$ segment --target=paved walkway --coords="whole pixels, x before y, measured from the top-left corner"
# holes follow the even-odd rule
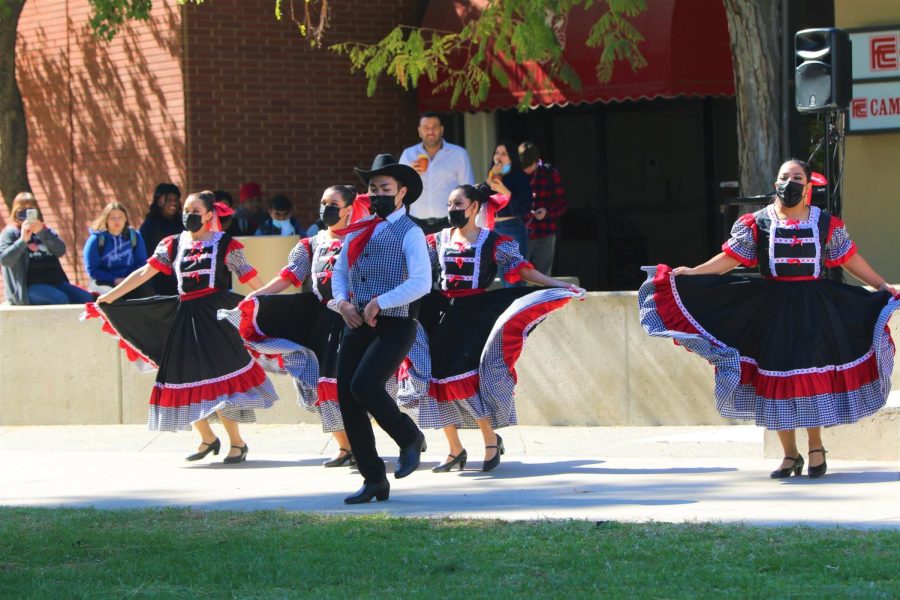
[[[401,516],[523,519],[572,518],[596,520],[685,522],[708,521],[783,524],[837,525],[862,528],[900,528],[900,466],[896,463],[852,462],[829,456],[829,475],[817,481],[804,477],[773,481],[767,477],[775,461],[762,459],[762,431],[752,426],[627,428],[517,427],[501,431],[508,449],[498,470],[487,474],[480,472],[482,449],[478,432],[461,432],[472,461],[462,473],[433,474],[429,469],[440,461],[446,448],[441,432],[428,432],[429,450],[420,471],[403,480],[391,480],[391,501],[346,508],[341,499],[358,488],[362,479],[349,468],[325,469],[319,464],[335,450],[333,442],[314,425],[257,426],[243,428],[250,450],[248,462],[235,466],[221,464],[222,455],[195,464],[182,461],[197,443],[192,434],[157,434],[140,426],[0,427],[0,505],[120,508],[191,506],[200,509],[281,509],[345,514],[384,513]],[[379,445],[391,471],[397,448],[379,431]]]

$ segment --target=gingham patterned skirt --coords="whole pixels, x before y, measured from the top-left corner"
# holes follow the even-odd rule
[[[401,398],[414,396],[419,408],[418,425],[425,428],[441,428],[451,425],[461,428],[477,428],[476,419],[488,418],[494,429],[517,424],[514,396],[516,377],[515,366],[528,333],[554,311],[563,307],[576,294],[564,288],[507,288],[449,300],[435,291],[423,301],[419,317],[428,339],[430,383],[426,386],[419,382],[417,391],[401,387]],[[423,344],[417,339],[414,349]]]
[[[801,281],[777,281],[748,277],[726,276],[674,276],[667,265],[643,268],[649,276],[638,292],[641,324],[651,336],[665,337],[708,360],[716,368],[715,391],[716,407],[722,417],[749,420],[768,429],[779,430],[849,424],[877,412],[885,403],[889,392],[895,347],[886,324],[900,303],[886,292],[869,292],[864,289],[827,280]]]
[[[247,348],[265,370],[271,373],[287,374],[292,378],[297,392],[297,404],[319,415],[324,433],[343,431],[344,427],[337,398],[337,355],[344,324],[343,318],[337,313],[330,310],[311,293],[264,296],[252,298],[243,302],[236,309],[219,311],[218,318],[226,321],[239,330]],[[398,392],[398,379],[403,379],[411,389],[415,389],[423,379],[419,372],[422,367],[416,353],[412,352],[400,371],[386,383],[386,390],[396,399]],[[404,408],[415,414],[415,401],[411,397]]]
[[[216,420],[218,415],[243,423],[255,422],[254,409],[271,407],[277,398],[274,388],[261,367],[253,361],[236,330],[216,320],[216,310],[234,307],[242,297],[229,292],[217,292],[210,295],[186,301],[173,297],[158,297],[90,306],[86,314],[90,317],[101,317],[104,321],[104,331],[119,338],[130,359],[158,367],[156,381],[151,393],[148,426],[151,430],[169,431],[190,430],[192,423],[202,419]]]

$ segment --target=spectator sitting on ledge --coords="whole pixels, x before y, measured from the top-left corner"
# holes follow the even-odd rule
[[[142,267],[147,259],[145,244],[141,234],[130,226],[126,208],[117,202],[111,202],[106,205],[98,218],[92,225],[91,234],[84,246],[83,255],[86,270],[91,280],[88,290],[100,294],[108,292],[132,272]],[[151,297],[154,293],[151,285],[145,284],[128,294],[128,298]]]
[[[89,292],[70,283],[58,259],[66,253],[66,245],[56,232],[45,225],[35,198],[30,192],[22,192],[15,197],[11,209],[12,222],[0,233],[0,257],[7,301],[14,305],[35,305],[80,304],[93,301],[93,297]]]
[[[269,210],[269,216],[258,228],[255,235],[260,236],[272,235],[299,236],[303,234],[303,230],[299,222],[292,216],[293,208],[292,202],[286,196],[274,196],[271,201],[271,206]]]

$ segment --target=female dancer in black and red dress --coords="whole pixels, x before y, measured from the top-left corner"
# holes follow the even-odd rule
[[[332,186],[324,191],[320,205],[320,217],[327,228],[318,232],[316,236],[300,240],[289,255],[288,263],[275,278],[246,297],[236,309],[220,312],[220,318],[224,318],[237,327],[248,348],[269,372],[289,373],[294,379],[300,405],[319,414],[324,432],[331,432],[339,448],[338,455],[323,463],[326,468],[355,464],[343,424],[337,398],[336,369],[337,351],[344,323],[340,314],[327,308],[327,303],[332,300],[331,283],[333,268],[343,244],[343,237],[333,233],[370,214],[368,196],[361,196],[356,200],[356,190],[351,186]],[[292,285],[299,288],[311,274],[312,293],[277,295]]]
[[[184,203],[183,220],[186,231],[163,239],[146,265],[133,273],[111,291],[99,297],[96,304],[87,305],[87,317],[103,318],[105,331],[118,337],[129,358],[159,368],[150,400],[149,428],[155,430],[172,431],[196,429],[202,438],[198,452],[187,457],[189,461],[200,460],[211,452],[218,454],[221,444],[209,425],[210,420],[218,418],[226,429],[231,447],[224,462],[237,463],[245,460],[249,448],[240,435],[239,424],[255,421],[253,409],[270,407],[278,398],[263,369],[249,356],[237,331],[216,319],[216,310],[235,307],[242,297],[230,291],[230,271],[236,272],[241,282],[256,288],[261,284],[255,270],[246,263],[241,244],[218,229],[217,212],[230,210],[215,205],[212,191],[190,194]],[[174,270],[179,295],[115,302],[160,272],[170,275]]]
[[[807,428],[809,443],[809,477],[820,477],[827,469],[820,427],[852,423],[881,409],[889,393],[894,347],[886,324],[899,305],[895,291],[857,252],[841,220],[809,204],[814,178],[807,163],[791,159],[782,165],[775,183],[776,201],[762,210],[739,217],[721,253],[698,267],[672,269],[665,265],[646,269],[650,275],[639,291],[641,322],[650,335],[668,337],[716,366],[716,400],[718,412],[726,418],[748,419],[777,432],[785,453],[781,465],[769,475],[778,479],[801,474],[805,462],[797,448],[795,429]],[[874,292],[822,278],[826,268],[840,266],[878,291]],[[759,268],[762,278],[721,275],[740,265]]]
[[[515,364],[521,352],[524,339],[533,328],[553,311],[563,307],[571,298],[583,296],[585,290],[539,273],[522,257],[515,240],[476,225],[475,218],[482,206],[489,204],[490,189],[463,185],[453,190],[448,201],[450,228],[426,237],[433,268],[439,275],[440,292],[433,292],[423,300],[418,318],[427,335],[431,359],[430,382],[427,393],[418,398],[419,426],[443,429],[450,445],[448,458],[432,471],[445,472],[457,467],[462,470],[468,458],[458,435],[457,428],[480,428],[485,443],[485,456],[482,471],[490,471],[497,466],[504,451],[503,441],[494,429],[517,423],[513,395],[516,380]],[[547,288],[509,288],[485,291],[499,272],[508,284],[524,280]],[[404,386],[400,396],[410,393]]]

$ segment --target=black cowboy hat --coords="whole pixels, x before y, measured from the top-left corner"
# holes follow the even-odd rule
[[[380,154],[375,157],[370,171],[357,168],[353,169],[367,187],[371,178],[378,175],[387,175],[397,180],[401,186],[408,189],[403,201],[407,205],[411,204],[422,194],[423,186],[420,176],[412,167],[398,163],[390,154]]]

